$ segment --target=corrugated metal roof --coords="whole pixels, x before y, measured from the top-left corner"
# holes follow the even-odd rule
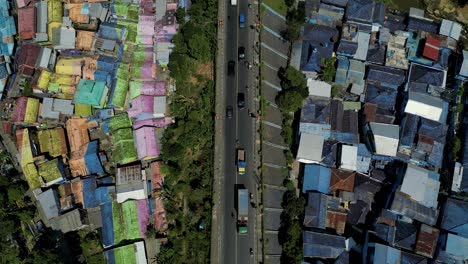
[[[433,37],[429,36],[430,37],[427,37],[423,52],[423,56],[430,59],[436,62],[439,56],[439,52],[441,41]]]
[[[307,206],[305,207],[304,226],[309,227],[314,227],[324,229],[326,228],[325,222],[326,214],[328,199],[326,195],[319,193],[311,192],[307,194],[308,198]]]
[[[361,22],[368,23],[372,23],[375,5],[375,1],[371,0],[349,0],[347,4],[347,6],[346,19]]]
[[[333,168],[331,172],[331,177],[329,191],[333,193],[334,192],[338,190],[343,191],[353,192],[354,188],[355,177],[356,173],[351,171],[345,171]]]
[[[57,216],[59,215],[59,203],[58,198],[54,190],[53,189],[49,189],[44,192],[38,195],[37,199],[42,210],[47,220]]]
[[[331,169],[323,166],[317,165],[305,165],[304,172],[303,185],[302,192],[305,193],[309,191],[318,191],[322,193],[328,193],[330,183],[331,173]]]
[[[340,236],[331,235],[307,231],[303,231],[303,239],[304,243],[303,247],[304,253],[304,257],[334,258],[336,258],[346,249],[345,242],[345,238]]]
[[[409,198],[409,196],[401,192],[397,191],[391,206],[391,210],[408,217],[414,219],[432,226],[436,224],[438,214],[437,210],[429,208]]]
[[[439,235],[439,230],[437,229],[424,224],[422,224],[420,228],[416,244],[415,251],[417,253],[421,255],[423,255],[427,257],[432,258],[436,249],[436,247]]]
[[[443,19],[441,24],[439,34],[442,35],[450,37],[458,41],[459,38],[462,30],[462,26],[459,24],[450,20],[444,19]]]
[[[441,228],[450,232],[452,232],[460,236],[468,238],[468,202],[449,198],[446,203],[444,209],[443,215],[441,223]]]
[[[439,25],[431,20],[415,18],[414,17],[410,17],[408,21],[407,30],[410,31],[418,31],[418,30],[430,33],[436,34],[438,33]]]

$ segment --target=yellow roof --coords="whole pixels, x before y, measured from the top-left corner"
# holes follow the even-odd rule
[[[56,73],[51,76],[51,81],[55,83],[66,85],[72,85],[75,79],[73,75],[59,74]]]
[[[43,90],[47,90],[50,80],[52,73],[48,71],[43,70],[40,75],[38,80],[37,85],[38,88]]]
[[[24,121],[26,123],[33,123],[37,121],[37,119],[39,107],[40,104],[38,99],[32,98],[28,98],[25,114]]]
[[[48,14],[47,12],[48,17],[48,21],[49,23],[53,22],[57,22],[61,23],[62,22],[63,12],[63,6],[62,1],[58,0],[50,0],[47,2],[48,6]]]
[[[75,114],[83,117],[87,117],[91,115],[92,113],[92,107],[89,105],[82,104],[76,103],[75,106]]]
[[[50,22],[48,25],[48,34],[49,42],[52,43],[54,34],[52,34],[54,28],[58,28],[61,27],[61,22]]]
[[[41,184],[37,169],[34,163],[27,163],[29,164],[22,165],[22,167],[23,173],[27,181],[30,188],[30,189],[34,189],[39,187],[42,185]]]
[[[79,58],[74,59],[72,58],[60,58],[57,63],[56,65],[56,69],[55,69],[57,74],[77,75],[81,76],[81,69],[83,60]]]

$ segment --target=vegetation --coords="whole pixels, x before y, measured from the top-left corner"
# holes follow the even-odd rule
[[[334,76],[335,78],[336,72],[335,64],[336,58],[334,57],[330,57],[332,58],[322,58],[321,62],[322,64],[322,74],[321,76],[323,81],[330,83],[333,82]]]
[[[287,189],[283,197],[283,205],[284,210],[281,215],[281,226],[279,232],[279,241],[283,249],[281,257],[281,263],[301,263],[303,259],[302,244],[302,234],[301,227],[304,215],[305,198],[296,196],[294,184],[287,179],[284,184]]]
[[[277,106],[285,113],[295,112],[302,107],[304,99],[307,98],[308,94],[307,82],[302,72],[301,72],[290,66],[288,66],[284,71],[280,73],[281,77],[281,86],[283,90],[279,93],[276,99]]]
[[[288,7],[285,2],[289,1],[288,0],[284,1],[278,0],[264,0],[263,3],[264,3],[277,12],[283,16],[285,16],[286,18]]]
[[[452,150],[453,158],[455,161],[458,159],[459,152],[461,148],[462,143],[461,142],[460,138],[456,135],[454,137],[453,146]]]
[[[0,152],[0,254],[0,263],[22,263],[26,264],[45,263],[76,263],[75,257],[81,252],[71,252],[67,239],[59,232],[49,230],[45,228],[32,232],[28,225],[34,226],[33,219],[37,210],[29,197],[25,195],[28,188],[26,182],[20,179],[19,174],[14,170],[9,158],[4,152]]]
[[[285,39],[291,42],[292,42],[299,39],[300,38],[301,28],[305,22],[305,8],[303,7],[298,7],[296,8],[293,3],[295,2],[293,1],[286,0],[286,2],[292,2],[292,3],[288,8],[286,19],[287,27],[286,31],[282,34]]]
[[[211,212],[212,200],[211,196],[213,165],[214,100],[215,90],[213,79],[213,62],[216,49],[217,0],[199,0],[193,2],[188,12],[190,20],[182,23],[178,34],[174,36],[175,47],[170,57],[169,68],[171,77],[176,81],[177,91],[171,98],[171,115],[175,118],[175,123],[165,131],[162,143],[162,158],[165,165],[161,168],[166,175],[162,193],[168,222],[168,243],[163,246],[157,257],[157,263],[209,263]],[[178,11],[179,22],[183,14],[182,11]]]

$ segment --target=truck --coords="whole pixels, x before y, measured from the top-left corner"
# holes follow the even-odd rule
[[[231,5],[237,5],[237,0],[231,0]]]
[[[245,150],[241,148],[240,147],[237,151],[237,168],[238,172],[240,175],[244,175],[245,173],[246,167],[246,163]]]
[[[240,13],[239,16],[239,26],[240,28],[244,28],[245,26],[245,15],[242,13]]]
[[[247,226],[248,220],[248,211],[249,197],[248,190],[244,188],[240,189],[238,189],[238,208],[237,221],[238,233],[241,234],[247,234],[248,230]]]

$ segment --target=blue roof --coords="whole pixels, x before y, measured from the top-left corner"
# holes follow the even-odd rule
[[[403,118],[402,122],[402,126],[400,138],[400,144],[401,146],[412,147],[418,128],[419,121],[420,117],[415,115],[409,114],[408,114]]]
[[[345,238],[341,236],[319,233],[308,231],[303,231],[303,247],[304,257],[310,257],[327,258],[334,259],[338,257],[346,248],[345,242]]]
[[[439,87],[444,85],[444,80],[445,74],[443,71],[427,67],[417,64],[412,63],[410,71],[409,74],[409,81],[413,83],[418,83],[435,86],[439,86]]]
[[[91,177],[90,178],[86,178],[82,180],[83,188],[82,186],[84,203],[84,208],[91,208],[95,207],[99,205],[98,201],[96,198],[95,192],[97,185],[95,178]]]
[[[454,233],[458,235],[463,237],[468,238],[468,202],[453,199],[449,198],[446,203],[445,206],[441,224],[441,228]]]
[[[338,64],[335,77],[335,82],[339,84],[346,85],[347,80],[347,76],[348,70],[350,64],[349,60],[340,58],[338,58]]]
[[[420,18],[409,17],[407,28],[408,31],[419,31],[417,30],[424,31],[430,33],[436,34],[438,33],[439,25],[436,23],[428,20],[418,19]]]
[[[104,172],[98,156],[97,154],[98,152],[98,141],[97,140],[89,142],[87,150],[85,156],[85,161],[89,174],[103,174]]]
[[[358,44],[359,43],[346,40],[341,40],[337,50],[337,53],[344,56],[351,57],[351,58],[355,55],[358,48]]]
[[[332,5],[342,7],[346,7],[346,6],[348,2],[348,0],[322,0],[321,2],[323,3]]]
[[[366,22],[371,23],[373,20],[374,11],[375,5],[375,1],[373,0],[349,0],[347,6],[346,19],[348,20],[362,22]]]
[[[113,245],[114,241],[114,230],[113,226],[112,209],[112,204],[113,203],[109,202],[102,205],[101,206],[102,228],[102,243],[104,247],[108,247]]]
[[[402,85],[405,81],[405,73],[403,70],[382,66],[374,65],[370,65],[368,69],[368,81],[371,81],[379,83],[383,86],[393,88],[397,88]]]
[[[305,165],[304,174],[303,186],[302,190],[304,194],[309,191],[317,191],[323,193],[328,193],[331,176],[331,169],[329,168],[318,165]]]
[[[388,110],[394,110],[395,108],[396,101],[397,97],[397,90],[380,86],[369,84],[367,87],[365,97],[365,102],[375,104],[380,108]]]
[[[313,227],[325,229],[326,225],[326,216],[328,199],[327,196],[321,193],[308,193],[307,205],[305,208],[304,226],[309,227]]]

